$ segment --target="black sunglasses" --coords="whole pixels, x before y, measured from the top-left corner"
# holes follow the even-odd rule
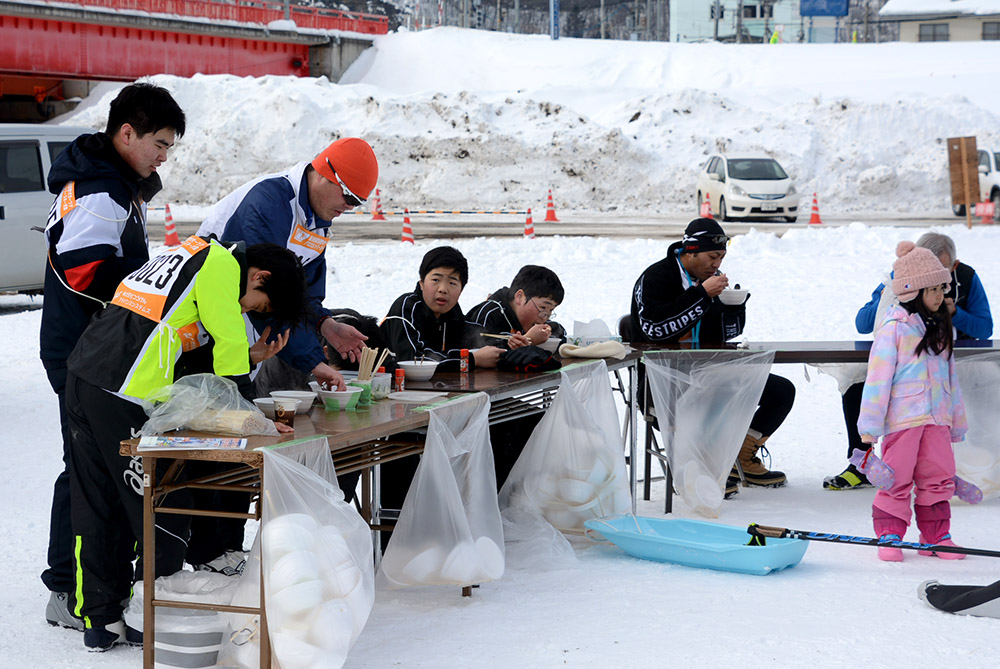
[[[333,167],[328,158],[327,157],[326,161],[337,182],[340,186],[342,190],[344,199],[346,204],[351,207],[359,207],[365,204],[366,200],[354,194],[344,183]]]

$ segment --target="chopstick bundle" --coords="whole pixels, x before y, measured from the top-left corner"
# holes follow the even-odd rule
[[[389,350],[385,349],[379,357],[378,353],[379,349],[371,349],[365,346],[362,350],[359,362],[358,381],[370,380],[377,369],[382,366],[385,359],[389,355]]]

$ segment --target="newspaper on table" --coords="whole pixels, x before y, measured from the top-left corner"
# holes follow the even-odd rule
[[[208,450],[245,450],[248,440],[244,438],[210,437],[151,436],[145,436],[140,438],[136,451]]]

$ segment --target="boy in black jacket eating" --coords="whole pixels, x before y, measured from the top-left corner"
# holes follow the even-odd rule
[[[465,317],[457,302],[468,280],[468,264],[461,252],[450,246],[434,247],[423,256],[419,271],[420,278],[414,290],[401,296],[394,302],[380,327],[387,343],[397,362],[423,358],[439,361],[438,372],[459,372],[460,353],[466,339],[466,326]],[[472,368],[491,368],[496,366],[501,349],[495,346],[484,346],[471,353],[469,363]]]
[[[472,346],[481,346],[498,341],[486,338],[483,334],[510,335],[510,339],[497,345],[510,349],[534,345],[553,351],[566,340],[565,329],[559,324],[550,320],[555,310],[564,298],[564,289],[557,275],[546,267],[535,265],[526,265],[519,270],[509,287],[504,287],[492,293],[487,300],[472,308],[466,316],[466,326],[469,334],[468,341]]]

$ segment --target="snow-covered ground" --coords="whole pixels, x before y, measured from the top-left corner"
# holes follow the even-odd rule
[[[313,155],[335,132],[375,138],[388,195],[412,203],[536,204],[553,184],[570,210],[639,207],[640,200],[688,210],[694,169],[721,136],[735,148],[772,147],[793,172],[845,211],[858,196],[874,203],[860,174],[870,168],[887,175],[878,201],[906,212],[946,206],[945,150],[936,138],[976,133],[982,145],[996,142],[996,92],[973,84],[998,69],[991,50],[975,44],[731,47],[559,41],[452,30],[381,37],[367,67],[359,62],[353,86],[273,78],[157,78],[176,92],[192,123],[164,170],[168,199],[205,204],[249,176]],[[347,667],[484,667],[817,666],[994,666],[1000,649],[995,620],[950,616],[929,608],[915,597],[919,582],[988,583],[997,579],[997,564],[982,556],[948,562],[909,553],[903,564],[880,563],[873,548],[812,543],[798,567],[761,578],[634,560],[611,546],[578,541],[575,562],[552,569],[512,561],[504,577],[461,599],[457,587],[378,592],[371,619],[348,660]],[[0,534],[7,539],[0,583],[0,667],[137,667],[141,652],[120,647],[97,657],[85,653],[79,633],[48,627],[42,618],[47,594],[37,575],[44,567],[51,485],[61,463],[56,403],[37,357],[40,300],[0,295],[0,448],[7,458],[0,494]],[[722,269],[751,292],[746,337],[752,341],[854,339],[853,317],[890,265],[897,240],[916,238],[924,229],[870,227],[860,223],[844,227],[803,226],[780,237],[758,230],[734,240]],[[829,492],[821,489],[822,478],[843,469],[846,438],[834,380],[791,364],[777,369],[797,385],[796,407],[770,442],[774,466],[788,473],[789,485],[777,490],[749,489],[723,504],[718,521],[740,527],[750,522],[870,536],[872,491]],[[666,241],[553,237],[533,240],[472,239],[454,242],[470,260],[471,278],[460,303],[470,306],[504,283],[525,263],[544,264],[559,272],[568,293],[555,318],[566,325],[599,317],[612,325],[628,308],[631,287],[639,272],[666,252]],[[421,256],[434,242],[355,245],[336,233],[328,255],[327,303],[382,316],[397,295],[412,288]],[[1000,234],[991,227],[948,226],[962,259],[978,269],[988,295],[1000,301]],[[953,535],[963,545],[1000,550],[1000,518],[995,497],[978,506],[954,505]],[[100,99],[66,122],[102,125],[108,99]],[[638,504],[641,515],[662,516],[663,484],[653,483],[654,500]],[[682,501],[676,500],[675,516],[692,517]]]
[[[995,621],[950,616],[931,609],[916,598],[916,585],[930,577],[952,583],[990,583],[998,577],[997,564],[982,556],[951,563],[909,553],[902,564],[879,563],[872,548],[812,543],[799,567],[761,578],[632,560],[611,546],[579,543],[577,563],[546,571],[532,564],[511,564],[502,580],[482,586],[471,599],[460,598],[457,587],[378,592],[373,616],[349,658],[348,667],[649,667],[669,661],[677,665],[812,666],[836,668],[853,661],[874,667],[932,666],[959,661],[965,666],[992,667],[1000,647]],[[45,626],[42,616],[47,594],[37,576],[44,564],[50,487],[59,465],[59,435],[55,401],[36,356],[40,310],[18,310],[29,298],[0,296],[0,326],[7,352],[0,360],[0,445],[8,458],[0,502],[4,509],[0,531],[8,539],[0,623],[0,667],[135,667],[140,661],[139,651],[121,648],[99,657],[84,655],[80,634]],[[923,229],[872,228],[857,224],[841,228],[810,227],[778,237],[759,231],[735,239],[722,269],[751,291],[746,335],[749,340],[853,339],[853,318],[891,262],[896,241],[916,238]],[[723,504],[719,522],[740,526],[750,522],[870,536],[872,491],[831,492],[821,489],[822,478],[843,468],[846,438],[834,380],[791,364],[775,370],[793,380],[799,394],[788,420],[770,441],[774,466],[788,473],[789,486],[777,490],[749,489]],[[523,263],[542,263],[558,271],[568,292],[556,318],[566,324],[598,317],[611,324],[627,309],[631,286],[640,270],[663,255],[666,241],[554,237],[534,240],[466,239],[455,244],[470,259],[471,277],[461,303],[469,306],[510,278]],[[419,260],[432,243],[356,245],[339,239],[329,251],[328,303],[382,316],[396,295],[412,288]],[[1000,239],[993,228],[945,228],[956,240],[961,258],[980,270],[988,295],[1000,297]],[[955,503],[953,533],[964,545],[1000,549],[1000,501],[992,498],[976,507]],[[639,503],[639,515],[662,516],[663,484],[653,483],[654,500]],[[694,517],[678,499],[675,516]]]

